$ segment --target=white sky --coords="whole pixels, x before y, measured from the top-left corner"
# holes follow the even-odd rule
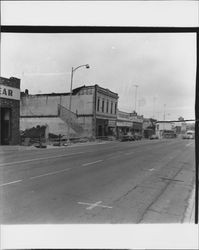
[[[62,92],[69,92],[70,86],[70,73],[72,67],[76,67],[82,64],[90,64],[90,69],[81,68],[76,71],[74,75],[74,88],[83,85],[89,85],[98,84],[119,94],[119,109],[129,112],[135,109],[135,84],[139,86],[137,90],[137,111],[147,117],[154,117],[158,119],[163,119],[164,107],[166,103],[165,114],[166,112],[166,119],[176,120],[180,115],[186,119],[190,119],[194,118],[195,87],[196,63],[196,38],[195,34],[171,33],[159,34],[135,34],[131,33],[121,34],[24,34],[13,34],[3,33],[2,38],[1,69],[2,76],[7,77],[15,76],[22,79],[21,86],[22,91],[27,88],[31,94],[41,93]]]

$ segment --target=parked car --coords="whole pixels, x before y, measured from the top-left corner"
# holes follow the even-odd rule
[[[122,135],[119,140],[122,141],[134,141],[135,139],[133,135]]]
[[[150,140],[157,139],[159,139],[158,135],[151,135],[150,138]]]
[[[142,139],[142,135],[138,134],[134,134],[134,139],[137,140],[141,140]]]
[[[183,136],[182,138],[185,139],[194,139],[195,137],[195,132],[193,131],[187,131]]]

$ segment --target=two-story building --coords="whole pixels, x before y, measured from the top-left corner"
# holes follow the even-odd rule
[[[129,133],[132,134],[137,134],[142,135],[142,134],[143,116],[136,115],[138,114],[134,112],[132,113],[130,113],[118,110],[117,115],[117,136],[124,134],[124,135]]]
[[[117,94],[113,92],[108,89],[105,89],[96,85],[95,86],[95,92],[96,96],[95,98],[96,102],[95,113],[94,112],[95,118],[96,126],[96,130],[95,132],[96,136],[111,136],[116,135],[116,126],[117,112],[118,98],[118,94]]]
[[[132,130],[133,134],[138,134],[142,135],[143,131],[142,133],[143,129],[143,119],[144,119],[143,115],[138,115],[135,111],[131,113],[130,114],[130,119],[133,123],[133,125]]]
[[[117,136],[120,137],[121,135],[125,135],[129,133],[133,133],[132,132],[133,123],[131,119],[130,121],[130,114],[126,112],[118,110],[117,113]]]
[[[21,95],[21,130],[23,130],[34,127],[38,125],[44,125],[48,126],[49,133],[56,134],[67,135],[69,125],[70,127],[70,137],[95,137],[106,136],[115,134],[116,128],[118,94],[97,85],[88,86],[84,86],[72,90],[71,109],[69,111],[70,93],[57,93],[45,94],[29,95],[27,91]]]

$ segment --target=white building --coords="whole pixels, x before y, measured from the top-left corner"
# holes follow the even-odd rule
[[[156,122],[155,130],[155,134],[161,139],[162,138],[170,138],[174,136],[174,124],[171,122]]]

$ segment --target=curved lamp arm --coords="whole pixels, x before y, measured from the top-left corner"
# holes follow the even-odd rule
[[[83,67],[90,68],[89,64],[83,64],[85,65],[81,65],[75,68],[72,68],[72,72],[76,71],[78,68]]]

